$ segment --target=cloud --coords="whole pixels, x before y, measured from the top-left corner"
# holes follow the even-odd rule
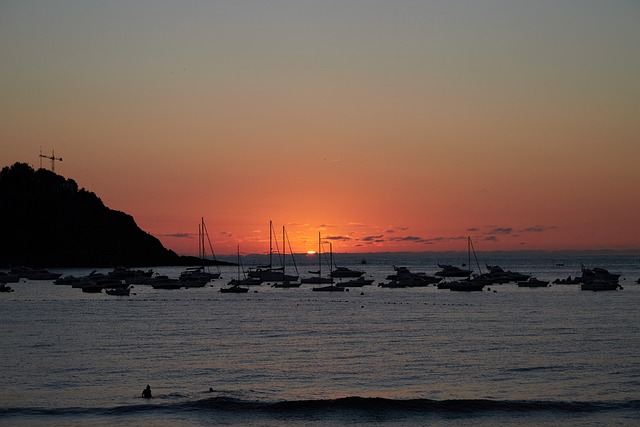
[[[517,236],[516,232],[517,233],[538,233],[545,232],[556,229],[558,228],[555,226],[550,226],[534,225],[517,231],[510,227],[486,226],[490,229],[483,234],[488,235],[506,235]],[[469,228],[468,231],[479,231],[479,228]]]
[[[193,238],[195,235],[192,233],[176,232],[178,233],[164,234],[163,236],[167,237],[182,238]]]
[[[389,226],[388,228],[384,230],[384,233],[390,233],[388,234],[394,233],[398,231],[406,231],[410,228],[409,227],[395,226]]]
[[[372,242],[379,243],[384,242],[384,235],[380,234],[381,235],[367,236],[363,237],[358,240],[362,241],[367,242]]]
[[[544,231],[544,227],[538,226],[532,226],[534,227],[530,227],[520,231],[524,232],[542,232]]]
[[[468,231],[480,231],[480,229],[488,230],[483,233],[485,237],[481,240],[487,242],[499,242],[498,236],[508,236],[515,239],[523,237],[518,233],[541,233],[556,229],[556,226],[549,226],[535,225],[521,229],[515,230],[511,227],[501,227],[493,225],[491,226],[484,226],[480,228],[473,227],[468,229]]]
[[[411,242],[420,243],[428,245],[446,242],[451,241],[466,240],[467,236],[443,237],[426,238],[415,236],[408,235],[410,236],[394,237],[389,238],[390,241],[403,242]]]
[[[512,234],[513,230],[511,227],[496,227],[491,230],[486,233],[486,234],[491,235],[505,235]]]
[[[406,236],[402,237],[393,237],[388,240],[395,241],[409,241],[420,242],[424,241],[424,239],[420,237],[414,236]]]
[[[557,227],[555,226],[547,226],[535,225],[522,230],[520,231],[523,232],[535,232],[533,233],[545,232],[551,230],[557,229]]]
[[[473,228],[468,228],[467,231],[470,232],[475,232],[479,231],[479,228],[471,227]]]
[[[327,224],[321,224],[316,228],[323,229],[333,228],[337,227],[335,225]]]
[[[430,238],[424,240],[424,243],[429,244],[441,243],[445,242],[454,241],[465,240],[468,238],[465,236],[440,236],[438,237]]]
[[[333,235],[335,236],[329,236],[322,238],[326,240],[341,241],[348,241],[352,240],[351,237],[347,236]]]

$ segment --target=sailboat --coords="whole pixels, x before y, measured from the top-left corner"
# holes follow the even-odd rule
[[[239,246],[238,244],[237,251],[237,263],[238,267],[237,275],[237,279],[233,279],[227,284],[231,286],[227,288],[220,288],[220,293],[247,293],[249,289],[239,285],[244,281],[240,279],[241,266]]]
[[[264,266],[259,266],[254,269],[249,269],[248,275],[249,277],[259,279],[263,282],[267,281],[274,282],[295,282],[300,276],[286,275],[284,271],[284,266],[280,267],[273,267],[273,229],[272,220],[269,223],[270,234],[269,253],[269,264]]]
[[[203,287],[210,281],[220,277],[219,266],[215,266],[219,270],[215,273],[209,272],[206,263],[205,236],[207,238],[212,255],[215,261],[215,256],[203,218],[201,218],[201,223],[198,227],[199,243],[199,254],[198,256],[201,261],[201,265],[197,267],[190,267],[180,274],[179,280],[187,287]]]
[[[228,282],[228,285],[233,286],[255,286],[263,284],[259,279],[248,277],[244,274],[243,266],[241,260],[239,250],[239,244],[238,246],[238,251],[237,268],[238,270],[237,275],[237,279],[233,279]],[[243,276],[241,279],[241,271]]]
[[[469,270],[469,274],[466,280],[459,280],[448,284],[448,288],[452,291],[460,291],[467,292],[478,291],[482,291],[486,283],[485,281],[475,281],[471,277],[471,270]],[[471,257],[471,252],[473,249],[474,256],[475,258],[475,252],[470,236],[468,236],[468,264],[470,267]],[[476,262],[477,264],[477,257]]]
[[[311,272],[319,274],[317,277],[313,277],[302,279],[301,282],[311,284],[330,284],[326,286],[316,287],[312,288],[312,291],[331,292],[340,291],[344,291],[345,288],[333,285],[333,279],[330,277],[326,278],[322,276],[322,249],[321,236],[319,231],[318,236],[318,252],[317,252],[319,264],[317,272]]]
[[[293,253],[291,249],[291,245],[287,234],[284,225],[282,229],[283,250],[284,254],[282,258],[282,271],[285,278],[282,282],[274,283],[271,287],[280,288],[291,288],[298,287],[302,284],[300,282],[296,282],[298,276],[295,276],[295,279],[293,280],[288,279],[288,277],[294,277],[286,275],[285,263],[286,261],[286,243],[288,243],[289,248],[297,273],[297,266],[295,266],[295,258],[293,258]]]

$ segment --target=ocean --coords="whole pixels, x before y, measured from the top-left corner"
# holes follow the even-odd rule
[[[621,275],[622,290],[601,292],[581,291],[579,285],[554,285],[544,288],[521,288],[513,283],[489,286],[482,292],[454,292],[433,286],[395,289],[377,286],[398,266],[433,275],[439,263],[466,264],[467,253],[335,255],[336,264],[362,270],[375,284],[338,293],[311,292],[312,285],[281,289],[262,284],[243,294],[222,294],[217,290],[237,275],[236,267],[221,267],[222,277],[204,288],[161,290],[136,284],[128,297],[84,293],[79,289],[44,281],[23,280],[11,286],[16,292],[0,294],[0,335],[2,362],[0,373],[0,425],[106,426],[117,425],[370,426],[461,425],[583,426],[640,425],[640,257],[636,254],[596,253],[514,253],[478,254],[483,270],[485,263],[551,280],[579,275],[582,267],[603,267]],[[317,267],[317,258],[301,255],[295,260],[301,277]],[[154,268],[156,273],[177,277],[184,267]],[[245,268],[265,262],[264,255],[243,258]],[[68,275],[87,275],[91,269],[50,269]],[[151,385],[153,399],[140,398],[145,385]],[[287,270],[291,274],[294,265],[287,259]]]

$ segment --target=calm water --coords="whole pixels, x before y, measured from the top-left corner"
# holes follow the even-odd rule
[[[559,285],[538,289],[518,288],[516,284],[497,285],[482,293],[459,293],[434,288],[387,289],[378,287],[395,265],[434,274],[437,262],[462,264],[467,255],[367,255],[367,265],[359,265],[361,256],[336,256],[338,264],[364,269],[376,284],[342,293],[312,293],[310,284],[288,290],[253,286],[249,294],[219,294],[218,289],[237,274],[235,267],[223,268],[223,278],[202,289],[159,290],[137,285],[129,298],[87,293],[50,282],[25,281],[12,285],[16,292],[0,294],[0,313],[3,368],[0,372],[0,424],[7,425],[255,425],[537,425],[640,425],[640,284],[640,260],[639,256],[505,255],[482,261],[551,280],[580,274],[580,265],[605,267],[622,275],[623,290],[599,293],[580,291],[578,285]],[[299,256],[298,267],[302,276],[317,265],[315,260]],[[183,268],[155,268],[156,272],[176,277]],[[140,392],[150,383],[155,397],[151,400],[140,399]],[[87,274],[89,270],[60,270],[73,275]],[[243,261],[248,266],[264,261],[256,257]]]

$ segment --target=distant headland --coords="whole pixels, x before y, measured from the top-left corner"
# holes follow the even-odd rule
[[[200,264],[201,260],[195,257],[181,256],[163,246],[157,238],[139,228],[131,215],[108,208],[94,193],[78,187],[74,180],[65,178],[45,169],[34,169],[26,163],[17,163],[4,168],[0,171],[0,268],[18,265],[49,267],[87,267],[193,265]],[[220,261],[208,260],[207,264],[236,265]]]

